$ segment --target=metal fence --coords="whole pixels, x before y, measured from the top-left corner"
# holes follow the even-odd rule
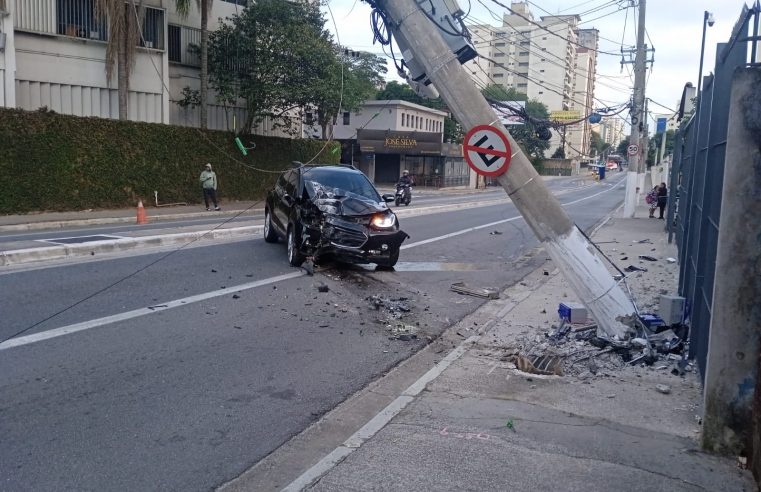
[[[728,43],[718,43],[714,75],[705,77],[702,91],[697,95],[696,110],[688,122],[677,132],[671,176],[667,226],[670,241],[676,236],[680,264],[679,293],[687,299],[687,322],[690,326],[690,356],[696,359],[703,376],[707,356],[720,216],[732,77],[736,68],[759,64],[759,18],[761,14],[761,4],[757,1],[752,9],[744,8]]]

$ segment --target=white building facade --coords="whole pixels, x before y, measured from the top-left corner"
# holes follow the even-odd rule
[[[527,2],[511,2],[511,13],[504,14],[502,26],[474,25],[469,27],[478,51],[492,60],[488,65],[490,71],[484,82],[482,59],[480,68],[469,62],[466,66],[477,85],[493,83],[525,93],[529,98],[541,102],[547,106],[551,114],[569,119],[579,119],[590,113],[594,107],[594,82],[596,77],[598,32],[594,29],[579,29],[580,17],[576,15],[545,16],[535,19]],[[549,154],[564,143],[566,157],[585,157],[590,153],[591,131],[588,121],[566,127],[565,132],[553,132]],[[576,113],[579,118],[569,118]]]
[[[94,0],[0,0],[0,35],[4,40],[4,48],[0,50],[0,106],[33,110],[44,107],[62,114],[111,118],[118,118],[118,101],[116,68],[109,79],[105,70],[108,33],[105,23],[96,18]],[[185,87],[197,91],[200,87],[200,59],[195,48],[200,44],[200,14],[195,2],[190,2],[191,10],[187,18],[180,17],[176,11],[174,0],[143,0],[144,14],[141,20],[141,34],[129,82],[128,116],[130,120],[200,127],[199,109],[179,104]],[[244,108],[220,106],[210,90],[207,126],[212,129],[232,130],[235,123],[244,121]],[[216,30],[219,21],[240,12],[248,0],[215,0],[209,18],[209,31]],[[269,130],[272,125],[265,121],[255,133],[285,137],[281,132]]]

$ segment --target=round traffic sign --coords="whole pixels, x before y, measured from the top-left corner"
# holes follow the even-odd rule
[[[632,156],[637,154],[639,151],[639,149],[638,145],[634,144],[630,144],[627,149],[628,155]]]
[[[468,165],[479,174],[486,176],[498,176],[507,171],[511,160],[512,152],[507,136],[497,128],[489,125],[478,125],[469,130],[464,138],[463,155]]]

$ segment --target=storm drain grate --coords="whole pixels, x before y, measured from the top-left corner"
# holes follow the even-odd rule
[[[43,239],[39,241],[55,244],[76,244],[99,241],[119,239],[123,239],[122,237],[109,235],[90,235],[88,236],[84,236],[61,238]]]

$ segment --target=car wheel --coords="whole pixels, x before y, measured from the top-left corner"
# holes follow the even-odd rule
[[[264,238],[266,242],[273,243],[277,242],[278,238],[276,233],[273,228],[272,223],[271,214],[268,208],[265,211],[264,228],[263,233],[264,231]]]
[[[399,247],[390,251],[389,256],[387,259],[382,260],[377,263],[377,265],[383,268],[393,268],[397,264],[399,257],[400,251]]]
[[[305,259],[304,255],[299,251],[297,234],[295,230],[296,228],[294,224],[289,224],[287,232],[287,251],[289,264],[292,266],[297,267],[301,266]]]

